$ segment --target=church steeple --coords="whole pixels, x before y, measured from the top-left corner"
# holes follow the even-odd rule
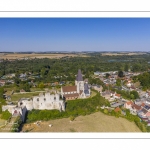
[[[83,81],[82,73],[81,72],[81,68],[80,70],[79,68],[78,73],[76,77],[76,81]]]

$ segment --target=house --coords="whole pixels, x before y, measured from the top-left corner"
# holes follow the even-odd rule
[[[133,86],[131,86],[130,89],[130,91],[136,90],[137,89]]]
[[[148,98],[150,98],[150,92],[149,91],[145,93],[145,97]]]
[[[6,82],[5,80],[0,80],[0,86],[4,86]]]
[[[94,72],[94,75],[100,75],[100,73],[101,72],[98,71]]]
[[[131,101],[127,101],[124,105],[125,108],[128,109],[132,109],[132,105],[135,104]]]
[[[128,80],[126,84],[126,85],[129,89],[132,85],[131,80]]]
[[[20,93],[25,93],[26,92],[23,88],[22,90],[21,88]]]
[[[111,97],[111,92],[107,90],[103,92],[102,92],[101,96],[102,96],[106,99],[110,99]]]
[[[138,112],[143,108],[141,106],[134,104],[133,104],[131,109],[130,110],[131,113],[134,114],[138,114]]]
[[[21,73],[20,76],[20,78],[25,78],[26,76],[26,72],[25,74]]]
[[[113,102],[109,104],[111,105],[110,106],[113,108],[120,107],[118,106],[123,106],[124,104],[124,102]]]
[[[121,98],[121,94],[117,94],[117,92],[114,96],[114,98],[119,99]]]
[[[97,92],[102,92],[103,87],[99,85],[92,85],[92,87],[93,89],[99,91]]]

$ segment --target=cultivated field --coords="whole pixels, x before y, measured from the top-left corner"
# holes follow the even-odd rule
[[[0,59],[6,59],[11,60],[15,59],[13,60],[18,59],[22,59],[29,58],[27,59],[42,58],[57,58],[68,57],[66,56],[71,57],[77,57],[78,56],[83,57],[87,57],[87,55],[81,54],[38,54],[34,53],[30,54],[17,54],[19,53],[7,54],[1,53],[0,55]]]
[[[96,113],[90,115],[84,116],[80,116],[76,118],[75,119],[75,120],[71,122],[69,118],[66,118],[48,121],[42,121],[38,127],[35,123],[26,124],[23,126],[22,131],[27,132],[141,132],[137,126],[133,122],[129,122],[129,121],[123,118],[117,118],[113,116],[108,116],[100,112],[96,112]],[[50,124],[52,124],[52,127],[49,127]]]
[[[126,55],[130,55],[128,56],[137,55],[142,55],[147,53],[141,53],[143,52],[139,53],[102,53],[102,56],[115,56],[119,55],[117,56]]]

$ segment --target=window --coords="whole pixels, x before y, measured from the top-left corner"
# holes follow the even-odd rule
[[[46,98],[44,98],[44,101],[46,101]]]
[[[37,98],[37,101],[39,101],[39,98]]]

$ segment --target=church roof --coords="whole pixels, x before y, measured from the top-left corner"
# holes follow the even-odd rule
[[[73,93],[75,94],[65,94],[64,96],[65,98],[74,97],[78,97],[80,95],[77,93]]]
[[[68,92],[77,91],[77,86],[66,86],[62,87],[63,92]]]
[[[88,90],[89,89],[88,84],[85,83],[84,86],[84,90]]]
[[[76,77],[76,80],[79,81],[83,81],[81,70],[79,68],[78,73]]]

